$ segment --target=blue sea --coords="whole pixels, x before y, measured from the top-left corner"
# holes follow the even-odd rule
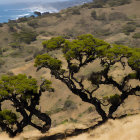
[[[36,2],[32,3],[33,2],[27,3],[28,2],[24,3],[15,3],[7,4],[9,3],[4,4],[0,4],[0,23],[7,22],[9,20],[14,20],[19,18],[22,17],[26,16],[26,17],[30,16],[34,14],[34,11],[38,11],[42,13],[46,12],[55,13],[53,12],[58,12],[62,9],[76,5],[81,4],[83,3],[93,1],[91,0],[65,0],[59,1],[61,0],[55,0],[55,2],[47,2],[47,0],[42,1],[44,2],[34,3]]]

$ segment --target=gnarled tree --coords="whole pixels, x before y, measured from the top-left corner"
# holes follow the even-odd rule
[[[131,79],[140,80],[140,49],[133,49],[126,46],[118,45],[111,45],[102,40],[95,38],[92,35],[88,34],[86,35],[82,35],[71,41],[70,40],[60,41],[54,38],[50,40],[43,43],[44,48],[46,48],[46,54],[38,55],[35,60],[35,65],[38,70],[44,67],[50,70],[52,75],[57,79],[61,81],[76,95],[80,97],[83,101],[91,104],[95,106],[96,110],[101,117],[104,122],[109,118],[113,118],[113,114],[129,95],[138,95],[139,97],[140,86],[138,85],[133,86],[133,87],[128,84]],[[79,72],[81,68],[92,62],[97,61],[95,60],[100,60],[100,65],[102,66],[102,70],[97,72],[93,72],[87,80],[90,80],[93,87],[94,88],[86,89],[83,82],[83,78],[80,79],[76,76]],[[118,61],[125,70],[127,64],[134,70],[133,73],[128,74],[123,77],[121,82],[117,82],[114,77],[109,75],[112,66],[116,64]],[[99,89],[101,85],[110,85],[114,88],[117,88],[121,94],[114,94],[108,97],[101,100],[95,96],[95,92]],[[52,57],[54,56],[49,55],[49,51],[56,50],[54,49],[59,49],[62,51],[64,58],[67,63],[67,69],[63,69],[63,62],[57,58]],[[104,106],[108,106],[109,111],[105,111]],[[127,59],[127,61],[124,61],[124,58]]]
[[[39,105],[40,96],[41,96],[44,91],[53,89],[51,86],[51,82],[47,80],[44,80],[40,86],[41,87],[38,87],[36,79],[32,78],[33,77],[28,77],[25,75],[20,74],[18,75],[14,75],[10,76],[8,75],[2,76],[1,80],[0,81],[0,128],[4,131],[5,131],[12,137],[16,136],[17,133],[21,133],[22,132],[24,127],[28,125],[30,125],[36,128],[42,132],[42,133],[48,131],[51,125],[51,120],[49,116],[44,113],[42,113],[37,109],[37,105]],[[35,115],[38,119],[42,121],[42,125],[38,125],[32,122],[32,120]],[[7,103],[11,104],[12,107],[15,107],[10,109],[2,106],[2,105]],[[7,102],[4,101],[9,101]]]

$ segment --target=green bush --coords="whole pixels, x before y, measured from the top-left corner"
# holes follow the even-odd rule
[[[125,33],[127,35],[131,34],[130,33],[135,31],[136,27],[135,25],[127,24],[125,26],[124,25],[122,29],[123,33]]]
[[[66,100],[64,104],[64,108],[63,106],[64,110],[71,109],[76,109],[77,108],[76,104],[72,101],[70,100]]]
[[[128,17],[124,14],[120,12],[114,12],[109,15],[109,20],[128,20]]]
[[[106,20],[107,18],[106,19],[106,14],[104,13],[101,14],[96,17],[97,20]]]
[[[6,62],[2,59],[0,59],[0,67],[2,67],[5,63]]]
[[[92,6],[92,8],[101,8],[105,5],[105,1],[103,0],[94,0]]]
[[[140,32],[136,32],[138,33],[135,33],[132,37],[136,39],[140,39]]]
[[[36,32],[30,29],[24,29],[18,33],[13,33],[13,36],[15,41],[21,43],[19,42],[23,42],[29,44],[31,43],[31,42],[36,40],[37,34]]]
[[[97,17],[96,11],[95,10],[91,12],[91,17],[94,19],[98,18]]]
[[[17,22],[24,22],[28,21],[28,17],[20,17],[22,18],[18,18]]]
[[[15,42],[8,44],[13,48],[20,48],[21,47],[20,44],[21,43]]]
[[[112,7],[113,6],[118,6],[127,4],[131,3],[131,0],[108,0],[108,4]]]
[[[120,95],[116,94],[111,96],[110,96],[108,100],[112,105],[116,105],[120,103],[121,99],[120,100]]]
[[[30,20],[32,21],[28,21],[27,24],[32,27],[35,28],[39,27],[38,26],[38,24],[37,20]]]
[[[76,9],[73,9],[72,12],[73,15],[80,15],[80,11],[77,7]]]

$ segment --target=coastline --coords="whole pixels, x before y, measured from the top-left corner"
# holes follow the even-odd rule
[[[0,23],[6,23],[10,20],[17,20],[18,18],[25,17],[29,17],[35,14],[33,13],[36,11],[37,11],[41,13],[49,12],[50,13],[58,13],[60,10],[65,9],[69,7],[72,7],[77,5],[81,5],[81,4],[90,2],[93,0],[77,0],[76,2],[73,0],[70,1],[68,0],[61,2],[55,2],[39,3],[27,3],[29,4],[25,3],[11,4],[6,4],[0,5]]]

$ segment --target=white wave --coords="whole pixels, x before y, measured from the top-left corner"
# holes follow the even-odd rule
[[[33,6],[26,9],[30,11],[29,12],[33,13],[33,12],[37,11],[42,13],[46,12],[55,13],[53,12],[57,12],[59,11],[55,8],[50,6],[45,7],[41,5],[36,5],[38,6]]]
[[[26,14],[14,15],[10,18],[13,20],[23,17],[28,16],[30,16],[30,13],[26,13]]]

